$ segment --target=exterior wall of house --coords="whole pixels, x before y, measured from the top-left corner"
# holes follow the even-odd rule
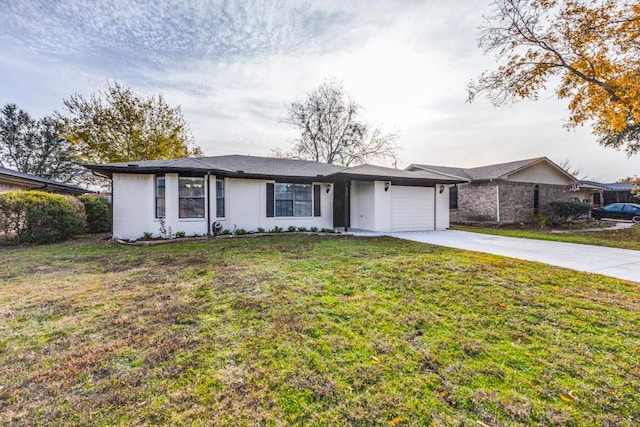
[[[571,185],[574,181],[558,170],[546,162],[541,162],[528,167],[518,172],[508,176],[507,181],[529,183],[560,185]]]
[[[391,231],[391,192],[389,190],[385,191],[385,181],[375,181],[374,184],[375,199],[374,203],[375,219],[375,226],[371,229],[374,231]]]
[[[215,221],[220,221],[224,229],[232,230],[242,228],[248,231],[254,231],[259,227],[269,230],[277,226],[286,230],[289,226],[304,227],[333,228],[333,185],[331,185],[328,194],[326,190],[329,183],[323,182],[313,182],[320,185],[320,217],[266,217],[266,183],[276,183],[273,180],[227,178],[225,181],[225,218],[216,218]],[[211,198],[215,199],[215,193],[214,189],[215,177],[211,176],[212,184]],[[215,216],[215,200],[212,200],[213,205],[212,212]]]
[[[440,193],[431,187],[408,187],[391,185],[385,192],[385,181],[366,182],[362,181],[352,181],[351,186],[351,228],[381,232],[400,231],[398,223],[402,231],[415,230],[447,229],[449,225],[449,201],[448,186]],[[393,201],[394,195],[399,196],[400,192],[405,195],[400,204],[398,197]],[[406,203],[408,193],[413,198],[411,203]],[[436,190],[441,186],[436,185]]]
[[[376,187],[375,182],[355,181],[351,181],[351,227],[356,229],[371,230],[376,230],[376,213],[380,210],[386,210],[389,208],[378,203],[378,210],[376,210]]]
[[[328,228],[333,228],[333,186],[326,192],[328,183],[313,183],[321,185],[321,217],[267,217],[266,208],[266,184],[275,182],[271,180],[262,180],[225,178],[225,218],[216,218],[216,205],[215,176],[210,176],[209,181],[211,186],[209,191],[205,190],[205,205],[209,202],[209,212],[211,216],[211,222],[220,221],[224,229],[232,230],[242,228],[248,231],[254,231],[259,227],[269,230],[277,226],[286,229],[290,226]],[[160,220],[155,217],[155,175],[141,174],[113,174],[113,236],[117,238],[132,239],[140,238],[144,232],[151,232],[156,238],[160,233]],[[206,213],[204,218],[179,218],[178,174],[165,174],[165,228],[173,233],[181,231],[188,235],[206,235],[209,227]]]
[[[479,183],[472,183],[458,184],[458,209],[454,209],[450,210],[450,218],[451,222],[497,222],[497,197],[496,184],[491,182],[483,182]]]
[[[569,200],[576,195],[569,191],[570,185],[555,185],[500,181],[500,183],[493,182],[462,184],[458,185],[458,209],[451,210],[451,221],[456,222],[472,222],[505,223],[528,222],[533,219],[534,201],[535,188],[538,187],[538,206],[542,207],[552,201],[563,200]],[[498,220],[496,209],[498,197],[500,208]],[[499,197],[496,193],[496,188],[499,188]]]
[[[436,230],[444,230],[450,227],[450,223],[449,197],[449,193],[450,185],[445,185],[442,193],[439,192],[440,185],[436,185],[437,190],[435,196],[435,214],[436,218],[435,225]]]
[[[172,233],[183,232],[188,236],[195,235],[203,235],[207,234],[207,228],[206,208],[204,218],[179,218],[179,175],[176,173],[166,173],[165,178],[165,227],[167,231]],[[155,218],[155,182],[152,178],[151,187],[151,194],[152,200],[151,204],[147,205],[147,209],[153,219],[152,222],[155,226],[148,230],[142,230],[152,232],[158,236],[161,223],[160,220]],[[206,206],[206,197],[207,191],[205,186],[205,204]],[[215,186],[215,179],[212,181]],[[205,178],[205,185],[206,187],[206,176]]]
[[[154,217],[154,175],[113,174],[112,182],[113,186],[112,196],[113,222],[113,237],[120,238],[134,239],[141,237],[143,232],[158,233],[158,224]]]
[[[211,222],[219,221],[224,229],[233,230],[242,228],[248,231],[255,231],[259,227],[269,230],[277,226],[286,230],[289,226],[302,227],[333,228],[333,185],[325,182],[315,182],[320,188],[320,217],[267,217],[267,183],[276,183],[272,180],[225,178],[225,215],[221,218],[216,218],[216,205],[215,176],[205,177],[205,185],[210,184],[210,190],[205,189],[205,204],[211,217],[209,222],[206,213],[204,218],[179,218],[179,174],[168,172],[165,176],[165,228],[170,233],[183,232],[187,235],[206,235]],[[160,234],[161,220],[155,217],[155,174],[122,174],[114,173],[113,178],[113,237],[131,239],[141,238],[144,232],[150,232],[157,238]],[[391,231],[394,208],[392,201],[393,185],[385,192],[385,181],[366,182],[353,180],[351,187],[351,228],[384,232]],[[433,229],[434,202],[436,211],[435,225],[436,229],[445,229],[449,226],[448,203],[448,186],[441,194],[430,187],[427,209],[420,209],[420,215],[429,215],[430,220],[427,229]],[[400,192],[403,187],[395,189]]]
[[[24,191],[28,190],[33,187],[31,186],[25,185],[21,185],[16,183],[0,182],[0,193],[8,192],[13,191]]]

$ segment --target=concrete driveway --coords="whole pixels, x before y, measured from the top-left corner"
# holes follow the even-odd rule
[[[535,261],[585,272],[596,273],[608,276],[640,283],[640,251],[558,242],[507,237],[452,230],[443,231],[409,232],[388,233],[392,237],[454,248],[500,255],[524,260]]]

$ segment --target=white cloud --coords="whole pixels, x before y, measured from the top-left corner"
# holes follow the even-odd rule
[[[169,2],[100,0],[92,3],[76,2],[23,1],[5,4],[0,21],[0,42],[9,47],[0,52],[0,90],[6,102],[13,102],[39,116],[60,108],[63,99],[76,92],[86,94],[104,88],[107,78],[116,79],[145,94],[163,93],[170,104],[181,104],[186,119],[191,123],[197,142],[210,154],[246,153],[266,154],[276,146],[286,148],[295,133],[283,123],[288,103],[303,97],[330,76],[342,80],[346,91],[365,107],[368,119],[400,134],[402,165],[416,162],[471,166],[545,155],[557,161],[566,158],[593,178],[611,180],[638,172],[638,159],[628,159],[621,153],[599,147],[586,128],[568,133],[562,126],[567,114],[565,104],[552,99],[517,104],[510,108],[493,108],[484,100],[466,104],[466,82],[493,65],[493,58],[483,56],[476,46],[477,29],[488,6],[484,0],[444,1],[306,1],[179,1]]]

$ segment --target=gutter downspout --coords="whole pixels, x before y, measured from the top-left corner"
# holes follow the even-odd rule
[[[434,189],[434,231],[437,230],[437,190],[438,186],[439,185],[435,184]]]
[[[211,220],[210,222],[211,216],[211,200],[210,193],[211,195],[210,188],[210,171],[207,171],[207,214],[206,212],[207,220],[206,219],[207,227],[207,237],[211,237]]]
[[[489,179],[491,183],[495,184],[496,188],[496,223],[499,224],[500,222],[500,202],[499,187],[499,183],[493,181],[493,179]]]

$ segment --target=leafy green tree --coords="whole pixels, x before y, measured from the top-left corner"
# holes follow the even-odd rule
[[[46,117],[36,120],[23,110],[18,108],[15,104],[6,104],[0,112],[0,166],[12,168],[19,171],[62,182],[75,183],[83,182],[88,173],[80,166],[75,152],[70,145],[68,141],[61,137],[61,123],[52,117]]]
[[[57,114],[63,124],[64,135],[78,151],[83,161],[91,163],[106,163],[176,158],[203,155],[201,149],[193,145],[193,137],[179,107],[170,107],[161,95],[145,97],[136,94],[129,88],[117,82],[109,82],[107,89],[87,98],[77,94],[64,101],[66,112]]]
[[[590,123],[600,145],[617,149],[624,149],[629,156],[640,152],[640,39],[640,2],[627,0],[494,0],[494,12],[485,18],[479,43],[486,53],[495,52],[499,65],[496,70],[482,73],[478,80],[468,85],[469,101],[480,94],[485,95],[498,106],[520,99],[534,99],[550,85],[555,85],[556,97],[569,100],[569,128]]]
[[[286,122],[297,128],[301,133],[288,153],[277,149],[271,151],[274,156],[311,160],[347,166],[355,165],[380,159],[394,160],[398,156],[394,142],[397,136],[393,133],[384,133],[380,127],[371,125],[362,119],[363,107],[354,101],[345,93],[341,84],[329,79],[308,95],[305,100],[293,102],[289,108]]]

